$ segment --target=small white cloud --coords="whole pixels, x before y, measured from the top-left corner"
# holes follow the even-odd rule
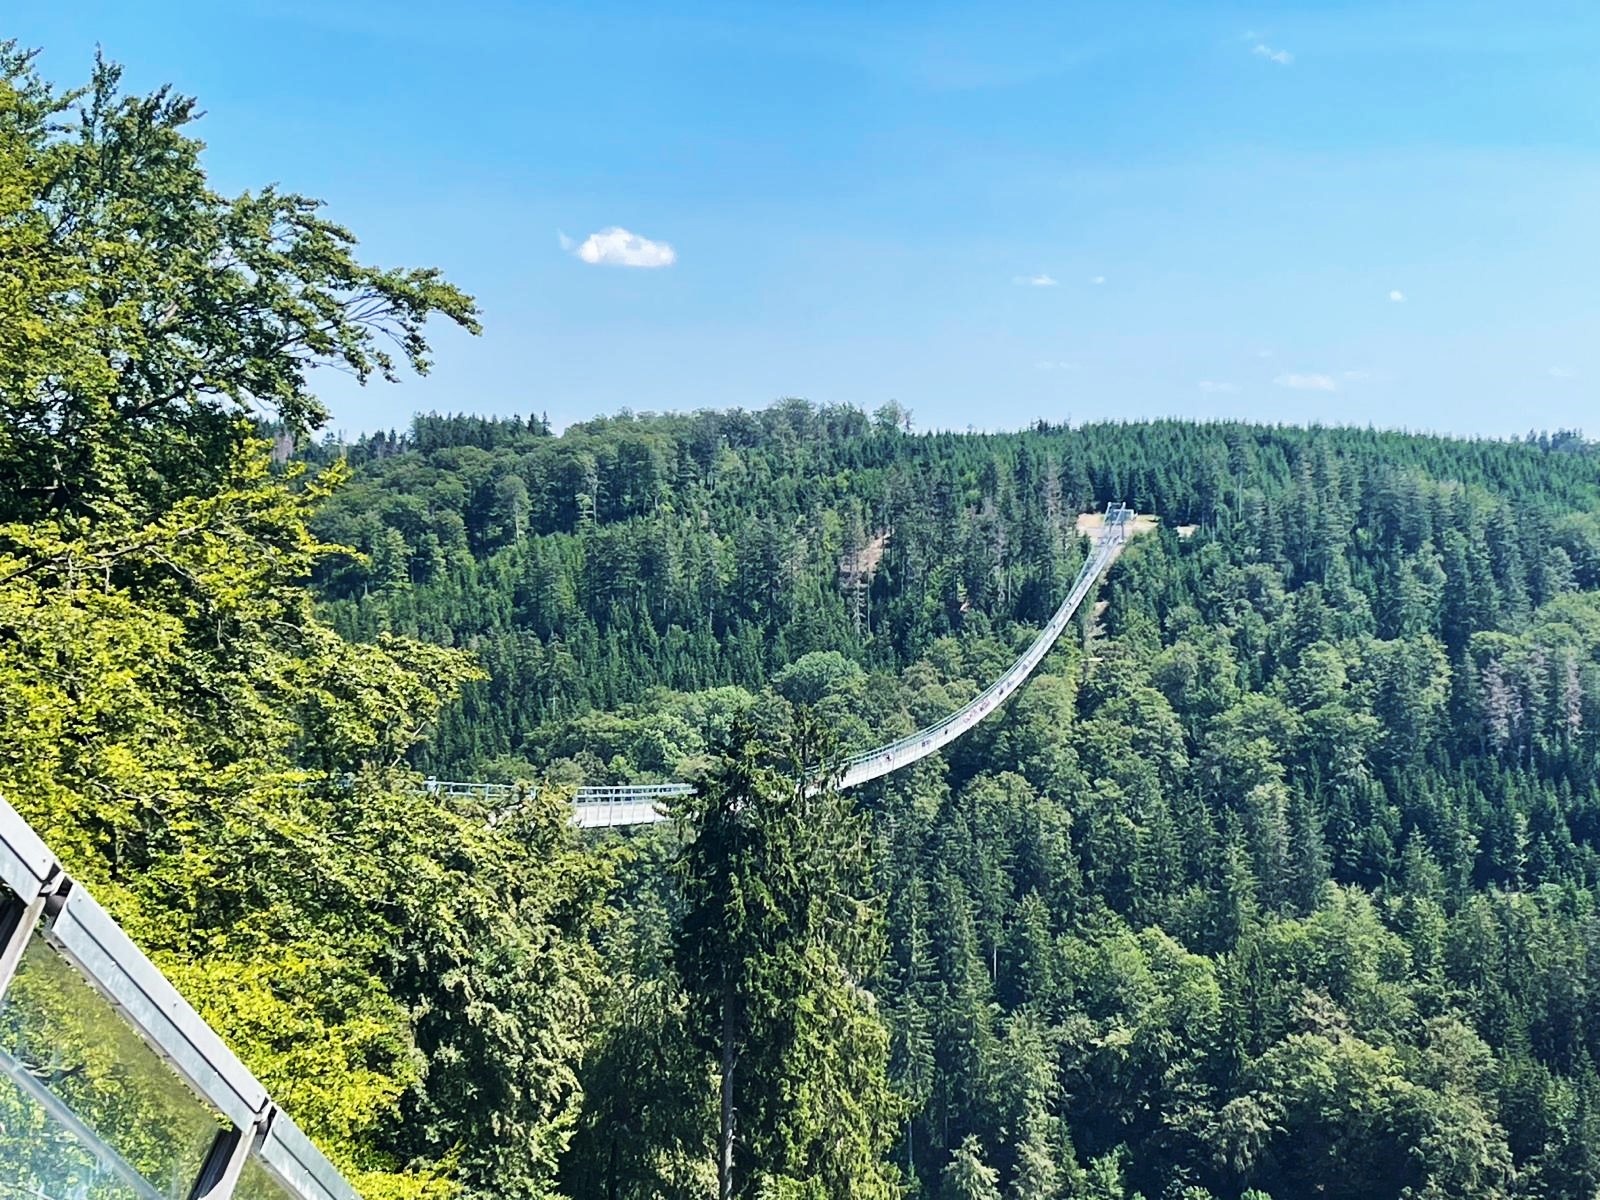
[[[1341,373],[1342,378],[1349,381],[1363,381],[1371,378],[1371,372],[1364,369],[1353,369],[1351,370],[1346,370]]]
[[[1230,382],[1223,381],[1201,380],[1198,384],[1199,391],[1209,394],[1226,394],[1237,393],[1239,390],[1238,386]]]
[[[587,264],[643,268],[658,268],[672,265],[678,259],[675,250],[667,243],[653,241],[619,227],[610,227],[592,234],[584,241],[574,247],[570,238],[560,234],[561,246]]]
[[[1252,53],[1278,65],[1286,66],[1291,64],[1294,60],[1293,54],[1285,50],[1273,48],[1262,42],[1257,41],[1252,49]]]
[[[1054,360],[1045,360],[1035,363],[1035,369],[1048,371],[1055,370],[1069,371],[1079,369],[1080,364],[1072,361]]]
[[[1107,278],[1103,275],[1097,275],[1089,278],[1089,283],[1096,286],[1105,284]]]
[[[1047,274],[1042,273],[1031,275],[1017,276],[1013,278],[1013,283],[1019,286],[1042,287],[1052,287],[1057,286],[1057,280]]]
[[[1273,382],[1278,385],[1297,390],[1307,390],[1333,392],[1338,390],[1335,380],[1330,375],[1310,373],[1287,373],[1276,376]]]
[[[1402,291],[1395,289],[1388,292],[1388,298],[1390,302],[1399,303],[1405,302],[1406,296]]]
[[[1552,366],[1548,368],[1548,374],[1551,378],[1559,380],[1569,380],[1577,378],[1577,373],[1574,369],[1558,366]]]

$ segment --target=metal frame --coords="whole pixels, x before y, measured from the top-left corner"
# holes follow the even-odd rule
[[[254,1147],[256,1130],[252,1129],[248,1135],[236,1126],[219,1132],[188,1195],[188,1200],[226,1200],[233,1192],[250,1152]]]
[[[354,1189],[286,1114],[275,1105],[263,1086],[86,890],[72,881],[42,840],[11,805],[0,796],[0,879],[13,895],[0,926],[0,1000],[10,982],[22,953],[35,932],[109,1002],[140,1036],[197,1095],[230,1122],[213,1145],[190,1192],[191,1200],[227,1200],[252,1153],[285,1189],[302,1200],[357,1200]]]
[[[4,993],[16,971],[28,943],[44,911],[49,898],[49,894],[40,894],[30,901],[13,893],[7,897],[3,915],[0,915],[0,996]]]

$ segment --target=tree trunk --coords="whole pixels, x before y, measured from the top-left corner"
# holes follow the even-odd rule
[[[729,987],[725,991],[723,1000],[720,1096],[721,1101],[718,1166],[719,1182],[719,1200],[733,1200],[734,1113],[735,1023],[733,988]]]

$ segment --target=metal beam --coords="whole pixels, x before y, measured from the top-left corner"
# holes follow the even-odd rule
[[[0,879],[13,893],[13,901],[0,915],[0,969],[10,972],[35,931],[91,985],[194,1092],[233,1125],[214,1142],[191,1193],[191,1200],[227,1200],[251,1154],[292,1194],[304,1200],[356,1200],[356,1192],[335,1167],[270,1099],[264,1087],[84,888],[74,885],[37,834],[5,799],[0,796]],[[145,1200],[165,1200],[20,1062],[0,1051],[0,1071],[31,1096]]]
[[[259,1151],[259,1159],[284,1185],[306,1200],[358,1200],[356,1191],[329,1162],[292,1120],[275,1106],[269,1116],[264,1140]]]
[[[60,873],[60,868],[53,854],[34,829],[0,796],[0,880],[18,896],[30,899],[45,891],[53,878]]]
[[[188,1200],[229,1200],[259,1135],[258,1126],[253,1126],[247,1131],[236,1127],[219,1131],[188,1195]]]

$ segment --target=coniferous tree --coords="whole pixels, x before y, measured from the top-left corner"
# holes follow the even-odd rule
[[[866,894],[865,828],[846,799],[825,778],[813,787],[803,765],[825,760],[825,739],[803,720],[783,774],[767,759],[753,728],[736,726],[729,747],[679,815],[691,829],[677,866],[684,901],[673,950],[689,999],[691,1028],[698,1044],[712,1056],[719,1077],[718,1192],[726,1200],[788,1183],[820,1186],[826,1195],[890,1196],[893,1184],[884,1160],[899,1111],[888,1081],[888,1037],[866,984],[880,963],[880,916]]]

